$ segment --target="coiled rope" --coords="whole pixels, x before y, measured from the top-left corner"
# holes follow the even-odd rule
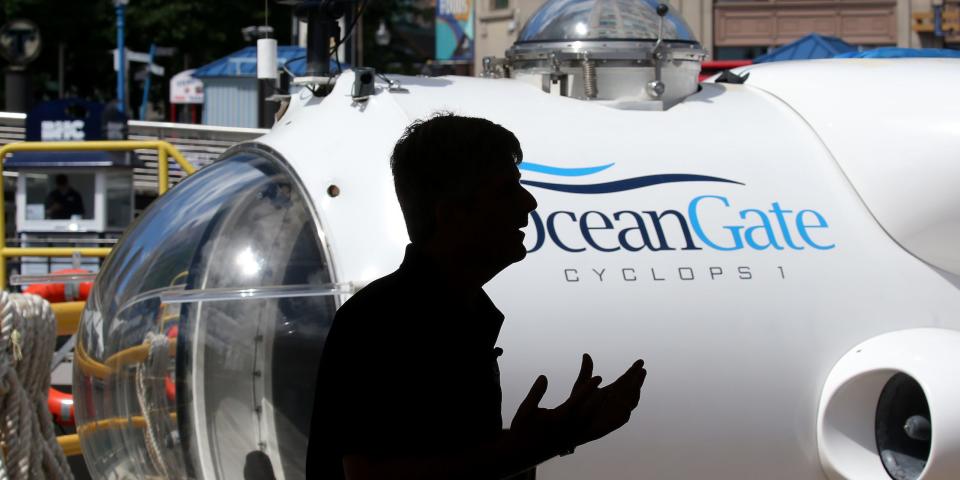
[[[137,399],[145,420],[144,439],[150,461],[162,478],[176,478],[169,469],[163,453],[159,439],[168,438],[175,429],[169,417],[162,408],[157,407],[165,404],[165,389],[164,380],[168,370],[169,360],[169,354],[168,339],[162,334],[150,332],[146,336],[145,341],[149,346],[149,352],[144,362],[136,367],[136,389]]]
[[[0,291],[0,438],[4,453],[0,459],[0,480],[41,479],[72,479],[73,476],[62,449],[58,445],[51,415],[47,405],[47,392],[50,386],[50,364],[56,340],[56,321],[48,302],[35,295],[23,295]]]

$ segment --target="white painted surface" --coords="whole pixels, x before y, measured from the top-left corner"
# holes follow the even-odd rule
[[[500,337],[504,419],[507,424],[537,374],[545,373],[551,381],[544,405],[553,406],[567,396],[583,351],[592,353],[599,373],[609,382],[639,356],[647,361],[649,374],[639,408],[623,429],[539,468],[539,479],[823,478],[816,435],[818,404],[824,382],[835,363],[853,346],[885,332],[921,327],[960,328],[960,285],[899,247],[876,221],[870,210],[896,238],[900,231],[885,224],[883,193],[909,207],[920,223],[936,224],[957,193],[939,187],[960,180],[960,172],[946,164],[937,149],[952,145],[955,120],[937,113],[944,106],[915,102],[891,107],[890,119],[873,110],[855,120],[851,114],[826,115],[831,102],[852,106],[888,101],[904,77],[924,78],[923,88],[943,92],[955,86],[960,63],[906,62],[880,75],[870,62],[837,62],[838,76],[852,77],[831,86],[818,108],[789,106],[769,92],[791,78],[805,79],[824,67],[814,64],[768,67],[784,73],[767,84],[758,66],[746,85],[710,85],[667,112],[621,111],[573,99],[552,97],[513,80],[397,77],[410,93],[378,93],[365,105],[353,105],[349,96],[352,74],[342,75],[334,92],[324,100],[299,96],[275,129],[260,140],[279,151],[296,169],[316,203],[339,281],[369,281],[397,268],[407,239],[393,190],[388,161],[393,144],[410,121],[441,110],[488,118],[515,132],[529,162],[567,168],[615,164],[604,171],[585,177],[560,178],[524,170],[523,180],[573,184],[606,182],[657,174],[693,174],[720,177],[743,183],[671,183],[615,193],[583,195],[528,188],[537,198],[540,219],[564,210],[579,218],[590,210],[604,213],[676,210],[686,217],[691,200],[701,196],[701,225],[707,238],[722,246],[731,244],[728,227],[763,225],[759,213],[738,214],[747,208],[761,211],[782,249],[719,251],[694,238],[700,250],[682,250],[684,233],[671,223],[665,238],[676,250],[565,252],[550,240],[487,285],[488,292],[507,318]],[[913,183],[901,167],[906,149],[895,141],[907,131],[937,146],[913,151],[911,173],[924,178],[924,186],[905,191],[894,187]],[[828,227],[808,229],[813,244],[834,247],[822,250],[800,243],[794,215],[805,209],[818,211]],[[589,244],[566,214],[555,216],[557,237],[568,246],[585,249]],[[612,249],[627,222],[621,217],[612,230],[588,230],[597,245]],[[872,160],[874,184],[860,183],[849,170],[860,158]],[[774,201],[785,211],[787,230],[801,249],[789,248],[773,209]],[[528,248],[537,240],[533,222],[527,230]],[[333,183],[342,190],[334,199],[325,192]],[[602,226],[601,217],[591,214],[590,227]],[[749,267],[750,279],[740,278],[739,267]],[[423,285],[424,301],[430,301],[431,285]],[[801,223],[817,225],[811,213]],[[752,230],[752,239],[764,239],[759,230]],[[829,123],[833,137],[821,132]]]
[[[960,120],[955,107],[960,104],[960,59],[862,59],[810,61],[801,65],[796,62],[783,62],[738,69],[750,72],[749,85],[766,90],[786,102],[804,118],[827,146],[879,222],[900,244],[923,260],[955,274],[960,274],[960,210],[960,189],[956,186],[960,173]]]
[[[960,385],[956,381],[960,374],[957,358],[960,353],[960,331],[927,328],[896,331],[872,338],[855,347],[842,357],[828,376],[821,397],[817,428],[820,454],[826,472],[832,479],[857,478],[886,478],[886,473],[875,450],[868,449],[864,445],[875,445],[874,429],[875,415],[867,409],[857,408],[857,403],[875,402],[887,379],[896,373],[907,373],[919,383],[929,402],[931,420],[933,424],[930,459],[922,474],[923,480],[954,479],[960,469],[960,414],[956,407],[960,399]]]

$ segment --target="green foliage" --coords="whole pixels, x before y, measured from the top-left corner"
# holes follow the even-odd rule
[[[116,17],[113,0],[0,0],[2,7],[0,23],[16,18],[26,18],[38,24],[43,44],[41,56],[29,67],[34,76],[35,91],[38,97],[53,98],[57,96],[58,47],[62,43],[65,48],[65,81],[67,93],[105,101],[114,97],[116,81],[110,51],[116,47]],[[165,78],[154,77],[151,98],[161,100],[170,76],[183,69],[198,67],[249,45],[242,37],[241,28],[264,23],[264,0],[130,0],[126,10],[126,44],[128,49],[147,53],[151,43],[178,49],[175,56],[156,59],[167,70]],[[290,42],[291,8],[269,0],[269,20],[281,45]],[[138,106],[142,92],[130,73],[130,104]],[[143,64],[131,64],[134,71]]]
[[[0,0],[0,23],[16,18],[26,18],[39,25],[43,45],[40,57],[28,67],[32,73],[36,99],[57,98],[58,50],[63,45],[65,57],[65,88],[67,96],[78,96],[104,101],[115,98],[116,80],[110,51],[116,47],[116,18],[113,0]],[[242,27],[264,23],[264,0],[130,0],[126,10],[126,44],[128,49],[147,53],[151,43],[177,49],[176,56],[159,58],[155,61],[166,68],[165,78],[154,77],[150,95],[153,101],[164,101],[168,79],[175,73],[188,68],[196,68],[252,44],[242,39]],[[421,0],[369,0],[362,22],[363,64],[388,72],[417,74],[426,60],[433,57],[433,3]],[[269,21],[280,44],[290,44],[292,8],[269,0]],[[131,64],[128,93],[132,110],[136,112],[142,95],[140,82],[133,81],[135,73],[143,64]],[[385,21],[393,39],[385,48],[376,44],[375,35],[381,20]]]

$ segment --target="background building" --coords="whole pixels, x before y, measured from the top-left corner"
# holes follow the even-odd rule
[[[767,52],[770,48],[784,45],[813,32],[838,37],[851,44],[867,48],[884,46],[917,47],[960,47],[960,0],[673,0],[670,6],[679,11],[714,60],[751,59]],[[476,6],[476,36],[474,72],[482,71],[481,63],[484,56],[503,56],[504,51],[512,44],[526,20],[543,4],[543,0],[478,0]],[[936,16],[940,16],[940,33],[936,27]]]

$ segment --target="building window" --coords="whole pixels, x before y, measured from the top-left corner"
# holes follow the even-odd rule
[[[736,47],[723,46],[725,47],[715,47],[714,60],[752,60],[757,57],[765,54],[769,52],[772,48],[756,46]]]
[[[493,11],[504,10],[509,8],[509,0],[490,0],[491,10]]]
[[[30,220],[70,220],[93,219],[95,184],[95,175],[91,173],[70,173],[69,175],[56,173],[25,172],[26,180],[26,206],[25,219]],[[63,177],[59,183],[57,177]]]

